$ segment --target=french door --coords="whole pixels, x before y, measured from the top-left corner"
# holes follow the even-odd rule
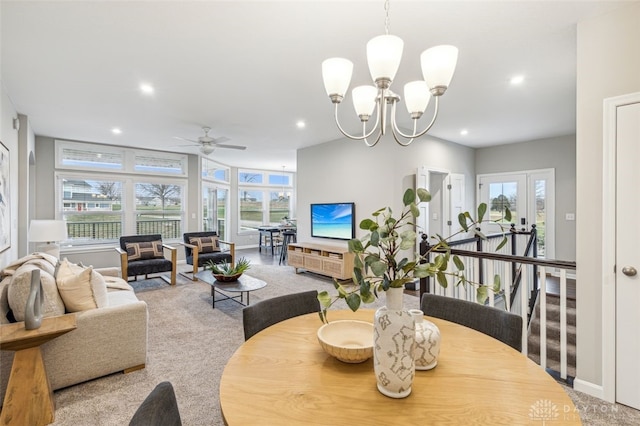
[[[221,239],[226,240],[228,227],[227,215],[228,197],[229,192],[228,189],[213,186],[203,185],[203,210],[202,215],[203,219],[203,223],[202,227],[203,231],[216,231]]]
[[[517,229],[529,230],[535,223],[538,236],[538,244],[537,249],[538,257],[547,258],[554,258],[555,211],[554,204],[555,174],[553,168],[544,170],[526,171],[511,173],[487,174],[478,176],[478,195],[479,203],[487,203],[489,217],[494,221],[483,225],[483,232],[487,234],[501,232],[501,226],[506,230],[510,227],[511,223],[515,224]],[[499,221],[508,207],[512,216],[510,222]]]

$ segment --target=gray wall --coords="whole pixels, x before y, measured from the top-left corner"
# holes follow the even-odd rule
[[[498,173],[551,168],[555,169],[555,259],[574,261],[576,258],[576,222],[565,220],[565,213],[576,213],[576,159],[575,135],[561,137],[476,149],[476,174]]]
[[[602,278],[603,274],[601,254],[603,219],[602,215],[603,131],[603,99],[640,91],[640,4],[636,3],[601,16],[579,23],[577,35],[577,132],[576,144],[577,182],[577,217],[576,257],[578,266],[577,275],[577,380],[591,384],[595,389],[602,384]]]
[[[474,150],[457,144],[429,137],[424,137],[415,141],[408,147],[401,147],[388,135],[373,148],[366,147],[363,142],[342,139],[298,150],[297,159],[297,191],[298,241],[311,241],[334,245],[346,245],[346,243],[326,239],[310,238],[310,204],[320,202],[356,202],[356,223],[370,216],[372,212],[389,205],[396,212],[400,212],[402,205],[402,196],[406,188],[414,187],[416,170],[421,166],[448,170],[453,173],[465,174],[467,209],[471,209],[474,204],[474,192],[472,183],[475,179],[474,158]],[[357,229],[357,237],[363,236],[365,232]]]
[[[16,259],[19,252],[18,244],[19,236],[18,225],[19,213],[18,206],[22,195],[19,188],[19,171],[20,167],[19,158],[19,142],[18,133],[13,127],[13,119],[18,117],[16,110],[8,95],[4,90],[0,75],[0,140],[9,151],[10,161],[9,160],[10,174],[8,182],[1,183],[9,186],[8,191],[9,199],[4,201],[9,203],[10,223],[10,247],[0,254],[0,266],[5,265]]]

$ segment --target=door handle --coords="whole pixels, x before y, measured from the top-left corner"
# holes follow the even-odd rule
[[[637,275],[637,271],[634,267],[630,266],[625,266],[627,267],[623,267],[622,271],[626,276],[630,276],[631,277]]]

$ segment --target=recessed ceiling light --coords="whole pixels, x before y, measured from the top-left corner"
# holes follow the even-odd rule
[[[112,133],[118,135],[122,133],[122,130],[119,128],[113,128],[112,131]]]
[[[304,121],[300,120],[296,123],[296,126],[301,129],[306,127],[306,123]]]
[[[510,80],[510,83],[513,85],[517,85],[522,84],[524,80],[524,76],[522,75],[515,75],[517,76],[513,76]]]
[[[150,94],[154,93],[154,88],[150,84],[144,83],[140,85],[140,90],[145,94]]]
[[[464,136],[468,134],[468,130],[464,129],[460,131],[460,134]]]

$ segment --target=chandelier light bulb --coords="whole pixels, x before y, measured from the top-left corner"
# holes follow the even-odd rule
[[[404,97],[406,106],[409,113],[411,114],[412,118],[419,118],[425,111],[429,103],[431,96],[427,83],[423,80],[418,80],[405,84],[404,89]]]
[[[433,47],[424,51],[421,55],[421,65],[424,79],[427,83],[434,96],[441,96],[450,84],[452,78],[457,64],[458,50],[455,46],[447,45],[442,45]]]
[[[380,81],[387,81],[386,89],[394,79],[400,64],[403,51],[403,47],[404,43],[401,38],[393,35],[382,35],[373,38],[367,44],[367,57],[369,69],[374,82],[380,87]]]
[[[330,58],[322,62],[322,71],[325,88],[328,96],[331,97],[334,104],[339,96],[337,103],[341,101],[349,86],[353,70],[353,63],[347,59],[341,58]]]
[[[356,114],[360,117],[362,121],[367,121],[372,114],[375,108],[378,89],[372,86],[364,85],[356,87],[352,90],[353,103]]]

